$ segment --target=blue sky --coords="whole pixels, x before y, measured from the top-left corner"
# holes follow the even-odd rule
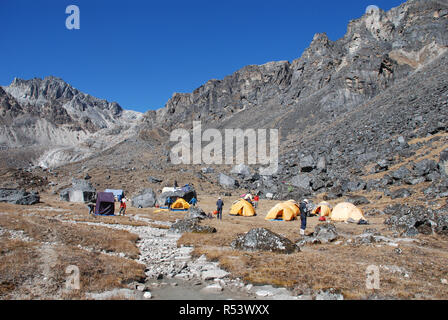
[[[141,111],[163,107],[174,92],[191,92],[210,79],[221,79],[246,65],[263,64],[270,61],[287,60],[291,61],[299,57],[309,45],[315,33],[326,32],[331,40],[337,40],[345,34],[348,22],[363,15],[367,6],[373,4],[385,10],[400,5],[405,0],[348,0],[344,1],[257,0],[194,0],[190,1],[112,0],[0,0],[1,45],[0,50],[0,85],[8,85],[15,77],[27,79],[52,75],[62,78],[77,89],[97,97],[118,102],[123,108]],[[80,30],[68,30],[64,24],[68,16],[65,12],[67,5],[76,4],[80,10]]]

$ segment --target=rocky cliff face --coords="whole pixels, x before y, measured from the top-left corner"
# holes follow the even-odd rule
[[[446,51],[448,44],[448,19],[446,8],[437,1],[424,1],[410,0],[404,4],[387,12],[380,10],[372,10],[359,19],[350,22],[346,35],[337,41],[332,41],[324,34],[316,34],[310,46],[301,57],[291,63],[287,61],[273,62],[258,66],[248,66],[221,80],[212,80],[191,93],[175,93],[163,109],[146,113],[147,127],[162,126],[167,129],[196,120],[202,120],[216,127],[248,125],[252,127],[263,125],[269,127],[273,120],[294,109],[300,109],[302,113],[300,118],[289,118],[281,123],[283,127],[291,128],[304,125],[300,122],[312,114],[329,119],[335,118],[372,98]],[[265,111],[269,112],[268,118]]]
[[[317,34],[301,57],[291,62],[283,61],[245,67],[221,80],[211,80],[191,93],[175,93],[163,109],[147,112],[140,132],[150,132],[156,128],[170,130],[180,127],[191,128],[192,120],[202,120],[202,128],[276,128],[280,130],[280,167],[277,173],[268,177],[244,177],[233,175],[243,189],[268,192],[279,198],[296,199],[318,193],[328,193],[329,198],[367,189],[388,193],[388,188],[402,184],[418,182],[422,177],[413,176],[406,182],[395,178],[365,181],[378,173],[400,165],[411,168],[414,161],[419,162],[425,148],[437,154],[437,148],[431,141],[443,141],[447,126],[447,95],[446,78],[448,74],[448,8],[445,2],[434,0],[411,0],[387,12],[373,9],[360,18],[350,22],[345,37],[333,42],[324,34]],[[440,173],[434,172],[423,180],[438,184],[444,183]],[[431,142],[407,144],[420,139]]]
[[[118,142],[128,135],[135,134],[134,127],[140,117],[139,113],[123,110],[119,104],[96,98],[81,92],[58,78],[52,77],[47,77],[43,79],[22,80],[17,78],[8,86],[0,88],[0,143],[3,149],[14,149],[35,146],[41,147],[42,152],[29,159],[44,166],[50,166],[81,159],[95,151],[101,150],[110,143]]]
[[[392,138],[392,133],[411,137],[410,131],[416,129],[417,122],[410,125],[401,122],[410,114],[424,121],[417,124],[429,130],[418,134],[434,131],[430,127],[441,121],[442,111],[437,114],[429,104],[443,111],[443,105],[431,92],[445,93],[438,81],[446,76],[446,68],[439,66],[446,61],[448,42],[448,11],[442,2],[435,0],[410,0],[402,5],[387,12],[373,9],[360,18],[350,22],[345,37],[333,42],[324,34],[316,34],[310,45],[299,58],[291,62],[283,61],[247,66],[220,80],[211,80],[191,93],[175,93],[162,109],[147,112],[140,123],[140,115],[124,110],[117,104],[94,98],[78,91],[57,78],[15,80],[10,86],[0,88],[0,143],[10,148],[28,145],[40,146],[38,158],[42,165],[58,164],[78,160],[98,153],[130,137],[126,143],[94,159],[120,167],[128,165],[130,161],[141,159],[144,153],[157,153],[160,164],[150,163],[158,168],[169,165],[168,135],[172,129],[182,127],[191,128],[193,120],[202,120],[202,128],[280,128],[280,171],[269,184],[273,185],[296,175],[302,159],[308,157],[337,176],[350,169],[359,170],[360,166],[379,159],[381,153],[392,151],[383,141]],[[430,98],[423,105],[403,104],[406,98],[401,92],[405,90]],[[308,178],[318,190],[328,177]],[[359,164],[349,156],[354,153],[358,156]],[[385,130],[392,130],[387,137],[382,134]],[[380,101],[391,108],[385,110]],[[419,85],[418,81],[426,81],[425,86]],[[368,122],[371,129],[358,129],[365,127]],[[402,84],[409,83],[410,89]]]

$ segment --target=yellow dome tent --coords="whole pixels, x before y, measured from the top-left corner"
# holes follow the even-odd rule
[[[276,205],[270,210],[265,218],[265,220],[272,220],[281,219],[285,221],[291,221],[295,219],[300,213],[300,210],[297,204],[294,200],[290,200],[285,202],[279,203]]]
[[[354,205],[350,203],[344,202],[346,203],[339,203],[333,210],[330,215],[330,219],[333,221],[340,222],[345,222],[349,219],[356,221],[363,219],[365,220],[363,213],[359,208]]]
[[[231,208],[230,209],[230,215],[235,215],[246,216],[246,217],[256,215],[255,210],[251,204],[247,201],[243,199],[234,202]]]
[[[328,217],[330,216],[332,211],[331,206],[329,203],[325,202],[322,202],[317,205],[317,206],[312,212],[313,215],[318,215],[321,217]]]
[[[179,198],[171,205],[171,209],[176,210],[187,210],[191,207],[190,206],[183,198]]]

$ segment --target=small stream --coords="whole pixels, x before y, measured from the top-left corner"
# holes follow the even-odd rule
[[[194,260],[191,255],[193,248],[184,246],[178,247],[177,242],[181,234],[172,233],[165,229],[155,228],[147,226],[130,226],[118,224],[108,224],[100,222],[76,222],[90,225],[101,226],[121,230],[125,230],[138,235],[139,239],[137,245],[140,251],[140,256],[136,261],[146,266],[145,273],[147,277],[145,285],[151,294],[151,299],[158,300],[247,300],[262,299],[262,300],[279,298],[284,299],[296,299],[285,288],[274,288],[270,286],[254,286],[245,284],[239,279],[231,279],[226,271],[220,269],[218,263],[209,261],[203,256]],[[132,219],[149,223],[170,226],[170,222],[156,221],[137,215]]]

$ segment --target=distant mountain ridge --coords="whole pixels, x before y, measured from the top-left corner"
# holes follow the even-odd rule
[[[9,86],[0,87],[0,144],[9,148],[17,148],[36,145],[48,149],[45,154],[38,155],[40,164],[44,166],[57,164],[69,161],[78,160],[95,151],[102,150],[107,143],[100,137],[106,137],[111,144],[120,142],[127,136],[134,134],[135,125],[141,117],[141,113],[125,110],[117,103],[95,98],[76,89],[57,77],[50,76],[43,79],[36,78],[29,80],[24,80],[15,78]],[[117,134],[110,135],[114,130]]]
[[[220,80],[211,80],[190,93],[175,93],[162,109],[148,111],[144,114],[125,110],[119,104],[95,98],[72,87],[59,78],[52,77],[28,80],[15,79],[10,86],[0,87],[0,144],[10,148],[29,146],[41,147],[41,151],[29,157],[33,163],[45,166],[55,166],[97,155],[101,152],[131,138],[136,147],[131,157],[136,157],[148,147],[153,153],[156,146],[162,146],[163,160],[169,153],[168,136],[170,131],[176,128],[191,128],[193,121],[201,120],[203,128],[279,128],[281,138],[281,148],[305,135],[310,135],[312,131],[345,117],[419,71],[448,52],[448,9],[438,0],[410,0],[386,12],[380,9],[373,9],[361,17],[350,22],[344,37],[335,41],[329,40],[326,34],[316,34],[310,45],[299,58],[293,61],[279,61],[247,66]],[[120,161],[123,157],[117,155],[117,160],[112,162]]]
[[[212,80],[190,93],[175,93],[162,109],[146,112],[147,127],[160,126],[169,129],[182,125],[188,126],[192,120],[201,120],[219,127],[227,125],[245,127],[253,123],[266,126],[283,113],[296,109],[302,109],[306,118],[311,113],[331,119],[374,97],[400,79],[408,76],[418,68],[428,63],[448,49],[448,16],[446,10],[438,1],[409,0],[405,3],[387,12],[373,9],[360,18],[350,22],[345,37],[333,42],[324,34],[316,34],[311,44],[304,52],[301,57],[291,62],[283,61],[247,66],[220,80]],[[275,123],[281,127],[301,126],[296,119],[288,118],[285,122]]]

